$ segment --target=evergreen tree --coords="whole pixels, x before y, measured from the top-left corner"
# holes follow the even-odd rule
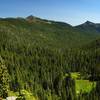
[[[0,57],[0,97],[4,97],[3,98],[7,97],[9,88],[9,76],[7,68],[5,65],[3,60],[1,56]]]

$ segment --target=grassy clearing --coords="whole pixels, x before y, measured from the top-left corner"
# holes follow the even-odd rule
[[[21,94],[23,94],[26,100],[39,100],[37,98],[32,95],[33,94],[25,90],[21,90]],[[18,97],[19,95],[19,93],[17,92],[9,91],[8,95],[9,97],[13,96]]]
[[[71,77],[76,80],[75,81],[76,87],[75,85],[76,89],[76,93],[79,94],[80,92],[85,93],[89,93],[92,89],[96,87],[96,82],[92,82],[88,80],[81,79],[82,76],[81,76],[79,72],[73,72],[72,74],[71,72]]]
[[[89,93],[92,89],[96,87],[96,82],[91,82],[88,80],[75,80],[76,86],[76,92],[77,94],[81,92],[84,93]]]

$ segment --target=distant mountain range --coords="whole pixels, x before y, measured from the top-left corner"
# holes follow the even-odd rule
[[[59,22],[55,21],[47,20],[35,17],[31,15],[25,18],[17,17],[19,18],[0,18],[0,44],[2,41],[2,37],[3,35],[5,39],[6,37],[6,42],[10,44],[10,46],[13,42],[13,46],[15,44],[24,45],[26,43],[28,45],[32,45],[36,44],[41,46],[57,48],[62,48],[77,47],[88,43],[99,38],[100,36],[100,24],[93,23],[89,21],[86,22],[80,25],[74,27],[69,24],[63,22]]]

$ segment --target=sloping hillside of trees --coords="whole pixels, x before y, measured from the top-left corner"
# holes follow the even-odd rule
[[[1,59],[0,70],[0,81],[1,79],[0,88],[1,86],[0,97],[6,98],[8,94],[7,90],[8,91],[18,92],[20,96],[24,96],[21,94],[21,90],[26,90],[32,93],[32,95],[39,99],[40,100],[78,100],[76,99],[82,100],[82,98],[86,100],[90,100],[89,98],[93,96],[98,99],[94,100],[99,100],[99,92],[97,91],[100,91],[98,87],[99,81],[99,71],[100,53],[99,49],[92,49],[92,50],[87,47],[87,44],[85,47],[84,45],[89,43],[99,37],[99,34],[93,33],[91,34],[87,34],[80,31],[82,30],[78,30],[70,25],[65,23],[52,21],[44,20],[31,16],[25,19],[23,18],[12,18],[0,19],[0,53]],[[75,89],[75,81],[71,76],[72,71],[73,72],[80,72],[83,77],[84,75],[84,79],[87,79],[91,81],[95,81],[97,82],[96,87],[94,90],[89,93],[81,93],[77,95]],[[80,48],[81,45],[81,48],[83,44],[84,49]],[[1,77],[4,77],[3,80]]]

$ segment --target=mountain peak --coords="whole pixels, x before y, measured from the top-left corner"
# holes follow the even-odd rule
[[[36,18],[37,17],[35,17],[32,15],[29,16],[25,18],[28,20],[32,20]]]
[[[96,24],[90,21],[87,21],[83,24],[86,25],[93,25]]]

